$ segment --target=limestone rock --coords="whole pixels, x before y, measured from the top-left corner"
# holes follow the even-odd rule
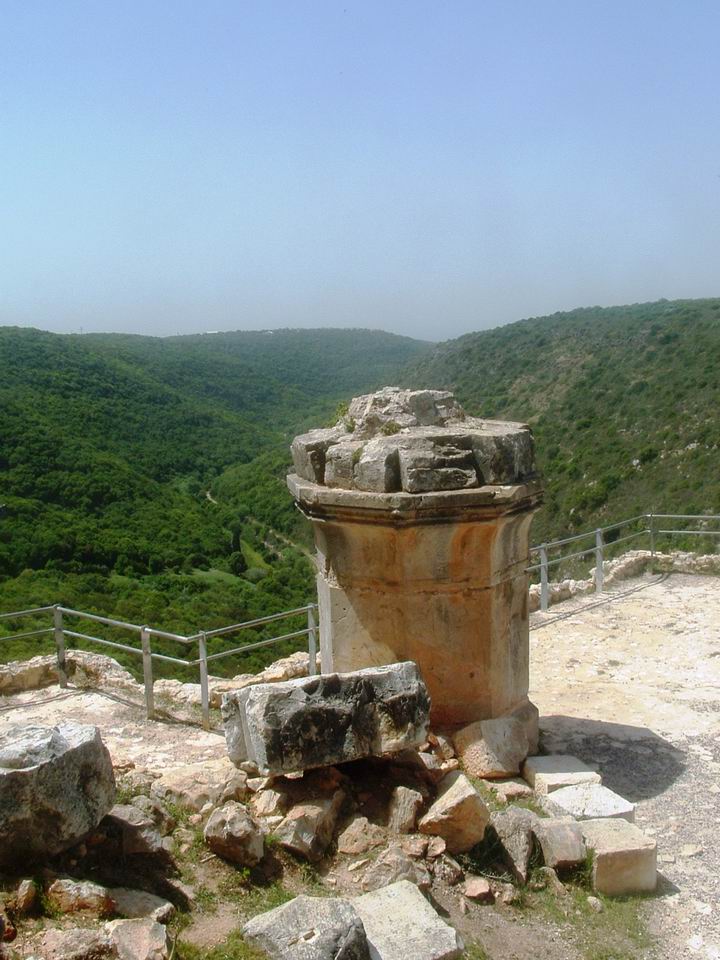
[[[117,956],[113,950],[106,932],[102,929],[76,928],[69,929],[49,929],[33,944],[34,956],[40,960],[101,960]]]
[[[153,782],[151,789],[152,797],[169,801],[198,813],[207,803],[215,804],[229,800],[245,800],[249,795],[246,774],[235,767],[226,756],[217,759],[180,765],[165,769],[160,777]]]
[[[167,960],[169,953],[168,937],[165,927],[161,924],[149,918],[142,919],[124,919],[112,921],[105,925],[105,930],[117,960]]]
[[[420,833],[440,836],[446,841],[447,849],[452,853],[461,853],[470,849],[483,838],[485,827],[490,817],[490,813],[480,795],[464,774],[454,770],[440,782],[437,799],[419,822]]]
[[[523,885],[528,881],[529,864],[533,846],[533,833],[540,818],[532,811],[519,807],[511,807],[505,810],[492,813],[490,820],[490,826],[495,830],[501,845],[504,859],[517,881]]]
[[[570,869],[579,866],[585,859],[586,851],[580,824],[572,821],[567,822],[554,819],[538,818],[533,828],[535,836],[540,844],[545,865],[556,870]]]
[[[632,823],[634,819],[634,805],[599,783],[582,783],[574,786],[566,787],[553,791],[550,798],[554,807],[558,808],[578,820],[586,820],[600,818],[622,818]]]
[[[397,786],[393,791],[390,802],[388,818],[388,828],[391,832],[401,834],[414,832],[418,814],[423,805],[423,796],[419,791],[402,786]]]
[[[429,697],[416,665],[410,661],[368,668],[345,674],[327,674],[280,683],[254,686],[223,696],[222,708],[229,758],[236,764],[249,760],[256,763],[261,772],[275,774],[299,771],[367,757],[393,753],[422,743],[426,736],[429,719]]]
[[[366,817],[356,816],[352,820],[339,836],[337,846],[338,852],[342,854],[355,855],[364,853],[382,844],[385,839],[385,834],[382,828],[370,822]]]
[[[275,831],[283,847],[311,861],[316,861],[322,858],[333,836],[339,813],[345,799],[345,792],[338,788],[330,797],[322,797],[296,805],[291,809]]]
[[[204,834],[205,840],[212,851],[227,860],[246,866],[254,866],[262,859],[264,852],[264,839],[260,827],[243,806],[235,801],[231,801],[213,811],[205,827]]]
[[[121,831],[123,854],[128,855],[142,854],[149,855],[164,854],[162,838],[153,819],[141,811],[136,805],[116,805],[111,809],[105,821]]]
[[[115,912],[120,916],[127,919],[143,918],[147,917],[160,923],[167,923],[175,913],[175,908],[172,903],[154,894],[145,891],[121,887],[109,888],[108,892],[115,904]]]
[[[39,895],[35,883],[32,879],[26,878],[19,883],[13,899],[13,908],[16,913],[22,916],[26,916],[35,912],[39,906]]]
[[[431,884],[431,879],[428,871],[422,864],[408,855],[400,845],[392,845],[379,856],[366,871],[362,883],[362,888],[367,891],[379,889],[401,880],[409,881],[422,889],[428,889]]]
[[[370,960],[370,954],[363,924],[355,908],[350,901],[338,898],[317,898],[301,895],[291,901],[248,921],[243,928],[243,937],[249,943],[262,949],[271,960]]]
[[[483,877],[471,876],[466,878],[463,890],[465,897],[476,902],[492,902],[494,897],[490,883]]]
[[[608,896],[616,896],[654,891],[657,883],[656,852],[656,841],[647,836],[636,826],[621,818],[585,820],[581,825],[586,846],[593,851],[593,889]]]
[[[160,833],[164,836],[172,832],[175,828],[176,822],[167,809],[158,799],[143,795],[139,795],[131,798],[130,805],[134,806],[152,820],[158,829]]]
[[[471,776],[486,778],[505,778],[518,773],[523,760],[527,755],[529,747],[525,729],[521,721],[514,717],[501,718],[478,721],[467,726],[454,734],[453,739],[456,751],[466,770]]]
[[[59,878],[51,883],[48,887],[46,893],[49,902],[55,910],[64,913],[84,912],[99,916],[109,916],[115,912],[116,904],[108,889],[91,881],[84,880],[78,881],[68,878]]]
[[[532,789],[525,780],[516,777],[507,779],[495,780],[486,780],[486,786],[494,792],[497,797],[505,803],[509,803],[515,800],[527,799],[533,797],[534,793]]]
[[[453,960],[462,956],[464,945],[458,933],[441,918],[414,884],[407,881],[399,881],[388,886],[362,895],[353,901],[364,926],[373,960]]]
[[[522,772],[524,778],[538,795],[546,795],[561,788],[582,783],[601,783],[600,775],[574,756],[554,754],[553,755],[528,757],[523,765]]]
[[[464,874],[462,869],[455,859],[444,853],[432,863],[433,875],[435,879],[443,882],[450,886],[460,883],[463,878]]]
[[[65,721],[54,727],[16,725],[0,735],[0,865],[24,862],[56,854],[76,843],[97,825],[115,801],[115,784],[110,756],[96,727]]]
[[[254,815],[261,818],[280,816],[284,816],[289,804],[289,800],[286,792],[269,787],[258,792],[252,797],[250,802]]]

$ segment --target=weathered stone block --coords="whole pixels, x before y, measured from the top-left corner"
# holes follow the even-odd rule
[[[493,812],[490,819],[490,825],[496,833],[502,849],[503,858],[518,882],[524,884],[528,881],[529,865],[533,847],[533,833],[540,818],[533,812],[521,807],[511,807],[506,810]]]
[[[280,683],[259,685],[223,695],[222,708],[229,757],[235,764],[252,760],[264,774],[294,772],[372,756],[379,756],[422,744],[427,734],[430,703],[426,688],[414,663],[405,662],[364,669],[346,674],[327,674]]]
[[[586,844],[593,852],[593,886],[596,891],[612,896],[654,891],[657,883],[656,854],[656,841],[645,835],[639,828],[623,819],[595,819],[582,822],[582,832]]]
[[[453,735],[453,743],[466,771],[473,776],[484,778],[504,778],[518,773],[529,748],[527,736],[522,722],[513,716],[479,721],[465,727]]]
[[[388,814],[388,828],[391,832],[400,834],[412,832],[415,828],[419,811],[423,805],[423,795],[418,791],[402,786],[397,786],[392,792]]]
[[[528,757],[522,767],[522,775],[538,795],[547,795],[552,792],[568,786],[572,786],[582,783],[601,783],[601,776],[576,757],[568,755],[552,754],[554,755]]]
[[[581,783],[553,791],[548,800],[552,807],[579,820],[588,820],[598,818],[622,818],[631,823],[634,819],[634,805],[599,783]]]
[[[356,816],[338,836],[337,849],[340,854],[355,855],[364,853],[373,848],[381,845],[385,840],[385,832],[382,828],[371,822],[365,817]]]
[[[464,945],[459,935],[453,928],[443,921],[414,884],[404,880],[355,898],[353,903],[363,923],[370,949],[370,960],[454,960],[462,955]]]
[[[570,869],[578,866],[584,861],[586,852],[581,825],[577,822],[543,818],[538,818],[533,828],[534,833],[541,847],[545,865],[556,870]]]
[[[0,735],[0,864],[10,865],[57,854],[77,842],[96,826],[114,804],[115,784],[110,756],[95,726],[66,722],[53,727],[17,726]]]
[[[302,895],[287,903],[253,918],[244,925],[243,934],[245,940],[265,951],[271,960],[371,960],[363,923],[351,901],[338,898],[315,898]]]
[[[112,921],[105,925],[105,930],[113,951],[113,956],[120,960],[165,960],[169,955],[169,943],[166,929],[163,925],[149,918],[127,919]]]
[[[295,438],[292,443],[291,450],[295,471],[299,476],[316,483],[322,484],[324,479],[327,451],[331,444],[336,443],[343,431],[336,427],[326,429],[316,429]]]
[[[479,793],[464,774],[454,770],[440,782],[437,798],[419,822],[418,828],[421,833],[439,836],[445,839],[449,853],[461,853],[470,849],[483,838],[486,825],[490,818],[490,813]]]

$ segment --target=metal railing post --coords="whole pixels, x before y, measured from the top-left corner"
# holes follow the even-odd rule
[[[648,515],[649,524],[650,542],[651,556],[654,557],[656,552],[655,523],[654,513]]]
[[[152,657],[151,653],[149,627],[146,624],[141,630],[140,634],[142,651],[144,684],[146,708],[146,715],[148,719],[154,719],[154,699],[153,678]]]
[[[57,658],[57,665],[59,684],[61,688],[67,688],[67,676],[65,650],[65,640],[63,626],[63,615],[59,605],[55,605],[53,610],[54,636],[56,646]]]
[[[317,674],[317,629],[314,610],[311,604],[307,612],[308,636],[308,650],[309,656],[308,675],[313,676]]]
[[[544,544],[539,547],[540,557],[540,574],[541,578],[540,605],[541,611],[546,612],[548,609],[549,601],[548,567],[547,546]]]
[[[207,638],[205,632],[201,632],[198,638],[201,697],[202,723],[203,729],[210,730],[209,703],[208,669],[207,662]]]
[[[595,554],[596,561],[595,572],[595,592],[603,592],[604,582],[603,555],[603,550],[604,546],[602,529],[597,529],[595,535],[596,539]]]

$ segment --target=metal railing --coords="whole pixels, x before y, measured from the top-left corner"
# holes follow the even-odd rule
[[[595,559],[594,574],[595,592],[602,592],[604,587],[604,566],[606,551],[617,545],[641,537],[648,537],[651,554],[655,556],[657,537],[661,535],[674,536],[720,536],[720,530],[662,528],[657,525],[659,521],[720,521],[720,515],[685,515],[648,513],[636,516],[601,528],[531,547],[530,554],[539,554],[539,562],[526,568],[527,573],[538,572],[540,583],[540,610],[547,612],[550,601],[549,569],[567,561],[593,555]],[[549,553],[569,544],[580,543],[593,537],[593,543],[586,548],[550,558]],[[643,524],[642,528],[623,536],[608,538],[606,534],[639,523]]]
[[[71,638],[120,650],[142,658],[145,703],[147,718],[155,718],[153,660],[163,661],[188,668],[199,667],[202,722],[204,729],[210,728],[209,676],[208,663],[304,636],[308,638],[309,674],[314,676],[317,671],[317,604],[312,603],[295,609],[198,633],[188,636],[72,609],[58,604],[0,614],[0,621],[52,613],[52,626],[0,636],[0,642],[52,634],[55,642],[59,686],[67,688],[66,639]],[[208,639],[252,628],[304,614],[307,625],[303,628],[259,641],[208,654]],[[139,647],[68,628],[67,618],[94,622],[113,628],[133,632],[139,635],[140,643]],[[151,642],[153,637],[169,640],[187,646],[197,645],[197,657],[184,659],[152,650]]]
[[[0,637],[0,642],[54,634],[60,687],[67,687],[66,654],[66,637],[110,647],[142,657],[145,701],[148,719],[155,717],[153,659],[189,668],[199,667],[202,722],[205,729],[210,726],[209,685],[208,663],[300,637],[308,637],[309,675],[316,674],[318,622],[317,618],[318,604],[313,603],[291,610],[198,633],[188,636],[55,605],[0,614],[0,621],[52,613],[52,626]],[[649,536],[650,552],[655,555],[657,537],[661,535],[720,536],[720,530],[663,528],[658,521],[720,522],[720,515],[683,515],[650,513],[641,515],[590,531],[531,547],[530,554],[539,554],[539,562],[526,568],[525,573],[538,572],[540,581],[540,610],[547,611],[550,599],[549,569],[567,561],[591,555],[595,556],[594,579],[596,592],[602,592],[604,585],[604,561],[608,549],[640,537]],[[208,654],[208,640],[296,616],[306,615],[306,626],[274,637]],[[66,618],[76,618],[139,634],[140,648],[68,628]],[[169,640],[187,646],[197,644],[197,657],[184,659],[151,650],[152,637]],[[594,541],[586,548],[552,557],[548,555],[566,545],[579,543],[590,538]],[[607,534],[624,529],[634,524],[642,524],[642,528],[625,535],[608,538]]]

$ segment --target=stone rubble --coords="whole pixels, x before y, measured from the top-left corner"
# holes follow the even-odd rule
[[[26,726],[16,725],[0,735],[0,866],[51,856],[75,844],[94,828],[113,805],[116,790],[111,759],[96,727],[68,722],[52,727]]]
[[[407,881],[414,884],[422,889],[429,889],[431,885],[431,877],[426,867],[419,861],[409,856],[400,845],[392,845],[382,852],[374,862],[366,869],[362,881],[362,889],[368,891],[380,889],[398,881]]]
[[[406,662],[368,668],[345,674],[327,674],[274,684],[259,685],[223,695],[222,709],[229,758],[235,763],[252,761],[264,775],[294,772],[372,756],[382,756],[421,744],[427,736],[430,700],[415,663]]]
[[[325,853],[332,839],[340,811],[346,798],[344,791],[338,788],[331,796],[322,797],[293,806],[275,830],[275,834],[284,848],[312,862],[320,860]]]
[[[527,884],[530,860],[533,848],[533,839],[539,818],[537,814],[521,807],[510,807],[504,810],[491,813],[490,826],[497,836],[501,846],[504,860],[518,883],[522,885]]]
[[[393,791],[390,801],[388,819],[388,828],[392,833],[405,834],[413,832],[416,825],[419,812],[424,804],[423,795],[418,791],[402,786],[397,786]]]

